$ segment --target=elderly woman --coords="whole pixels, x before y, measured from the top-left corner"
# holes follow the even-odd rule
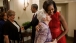
[[[0,15],[0,43],[3,43],[4,42],[3,37],[3,31],[2,33],[3,29],[3,26],[7,19],[7,14],[4,12],[3,11]]]
[[[49,15],[44,13],[45,12],[39,11],[38,14],[37,19],[38,17],[39,23],[36,28],[40,27],[38,28],[40,29],[36,31],[36,33],[34,43],[44,43],[51,42],[52,39],[50,30],[49,29],[48,25],[51,19]]]
[[[21,37],[20,36],[20,29],[21,31],[20,27],[16,21],[14,20],[15,16],[15,12],[11,10],[9,10],[8,12],[7,10],[7,15],[8,19],[4,25],[3,29],[4,29],[3,33],[4,31],[4,38],[6,43],[10,43],[14,42],[15,43],[15,42],[19,43]]]

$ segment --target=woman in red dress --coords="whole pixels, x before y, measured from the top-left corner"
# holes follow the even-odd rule
[[[50,1],[45,1],[43,4],[43,9],[49,14],[51,19],[52,19],[49,24],[50,30],[51,30],[52,38],[52,39],[56,39],[57,41],[57,43],[66,43],[66,40],[65,35],[68,31],[68,27],[66,22],[63,16],[58,12],[57,13],[57,8],[55,3],[56,2],[52,1],[48,0]],[[61,28],[61,24],[63,26],[64,30],[64,32]]]

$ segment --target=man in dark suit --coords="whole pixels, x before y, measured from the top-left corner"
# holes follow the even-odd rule
[[[34,43],[35,33],[36,29],[35,28],[39,21],[38,21],[37,17],[37,13],[36,13],[38,9],[38,5],[37,4],[33,4],[32,3],[31,8],[32,13],[34,13],[32,20],[29,24],[29,25],[23,27],[26,29],[30,27],[31,25],[32,27],[32,34],[31,39],[31,43]]]

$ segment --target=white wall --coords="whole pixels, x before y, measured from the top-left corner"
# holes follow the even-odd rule
[[[69,29],[68,36],[74,37],[74,29],[76,29],[76,2],[70,2],[68,5],[68,25]]]
[[[39,0],[32,0],[32,4],[37,4],[38,6],[38,11],[40,7],[39,6],[39,2],[40,4]]]
[[[15,19],[21,26],[22,24],[23,23],[27,21],[31,21],[32,17],[31,6],[32,1],[31,3],[32,0],[29,1],[29,5],[26,9],[26,11],[23,10],[24,7],[23,2],[21,4],[20,0],[11,0],[10,5],[10,9],[14,10],[16,13],[16,19]],[[18,17],[20,17],[19,21],[18,18]]]
[[[32,17],[33,13],[32,15],[31,8],[31,4],[37,4],[39,8],[39,0],[29,0],[29,5],[26,9],[26,11],[23,10],[24,4],[23,2],[22,4],[20,0],[11,0],[10,5],[10,9],[14,10],[16,13],[16,19],[15,19],[21,26],[22,24],[23,23],[27,21],[31,21]],[[19,21],[18,18],[18,17],[20,17]]]
[[[39,9],[42,9],[43,8],[43,4],[45,0],[39,0]]]
[[[3,0],[0,0],[0,6],[3,6]]]
[[[57,3],[65,3],[72,2],[76,2],[76,0],[53,0]]]

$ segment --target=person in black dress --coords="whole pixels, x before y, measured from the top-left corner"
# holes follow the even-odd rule
[[[7,13],[8,20],[6,21],[3,27],[3,30],[4,34],[3,32],[4,36],[5,43],[9,43],[12,42],[10,43],[14,42],[15,43],[15,42],[19,43],[19,42],[21,38],[20,36],[21,32],[20,26],[18,24],[14,19],[15,19],[15,12],[11,10],[8,10]]]

